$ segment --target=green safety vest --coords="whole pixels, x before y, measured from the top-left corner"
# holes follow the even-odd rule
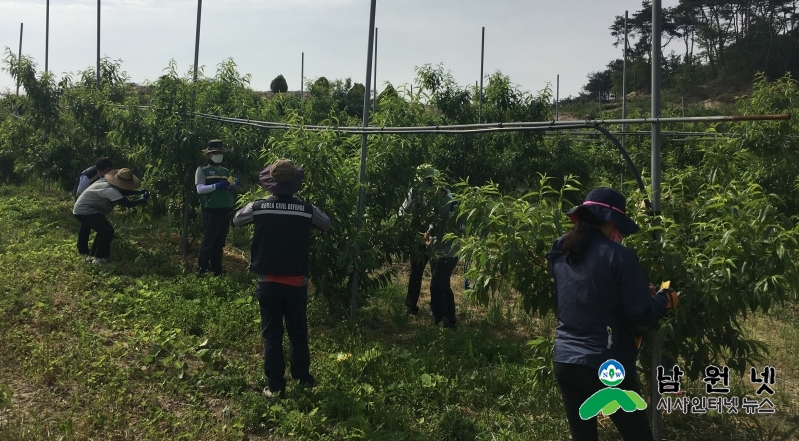
[[[233,208],[235,203],[235,198],[232,192],[229,188],[215,190],[208,194],[200,195],[201,206],[204,210],[227,209]],[[227,179],[231,176],[229,171],[223,167],[207,164],[202,166],[202,171],[206,179],[206,185],[211,185]]]

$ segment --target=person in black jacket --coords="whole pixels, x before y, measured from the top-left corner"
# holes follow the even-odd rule
[[[662,290],[653,296],[650,283],[634,252],[620,244],[623,236],[635,233],[640,228],[625,213],[625,199],[621,194],[609,188],[598,188],[591,191],[584,202],[567,213],[574,225],[567,234],[556,240],[546,257],[554,279],[557,302],[557,325],[554,352],[554,373],[560,389],[573,440],[598,440],[596,416],[584,421],[579,415],[579,407],[593,394],[604,387],[597,374],[601,365],[612,358],[620,363],[628,374],[617,388],[637,392],[639,388],[635,373],[636,369],[638,326],[655,326],[669,308],[677,307],[678,294],[670,290]],[[612,414],[611,419],[625,440],[647,441],[654,439],[644,410],[629,413],[621,411]]]
[[[305,386],[311,387],[316,383],[309,371],[310,363],[307,323],[307,287],[309,268],[310,228],[316,228],[327,232],[331,226],[329,217],[316,207],[294,196],[302,187],[304,172],[287,159],[280,159],[260,172],[260,184],[273,196],[249,203],[235,214],[233,222],[237,227],[253,223],[255,227],[251,248],[250,271],[258,275],[256,295],[259,302],[264,346],[264,373],[268,379],[268,388],[263,391],[269,397],[285,397],[286,381],[284,377],[285,365],[282,342],[284,318],[290,343],[291,377]]]

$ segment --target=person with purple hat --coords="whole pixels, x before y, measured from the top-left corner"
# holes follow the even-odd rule
[[[673,290],[662,290],[653,296],[647,276],[634,252],[620,244],[623,237],[637,232],[640,228],[625,212],[626,199],[618,192],[609,188],[596,188],[589,193],[584,202],[567,213],[574,225],[568,233],[556,240],[546,257],[554,279],[558,320],[554,350],[554,374],[559,387],[573,440],[598,440],[596,416],[583,421],[579,414],[580,406],[595,393],[605,387],[597,376],[598,369],[608,360],[615,360],[623,366],[626,372],[635,373],[638,350],[636,339],[640,334],[639,327],[656,325],[669,309],[677,307],[679,297]],[[614,412],[610,417],[625,440],[652,441],[653,436],[644,410]],[[639,387],[635,374],[626,376],[618,388],[638,393]]]
[[[282,341],[284,319],[290,343],[291,377],[304,386],[313,387],[316,381],[309,371],[310,363],[307,323],[307,286],[309,270],[310,228],[327,231],[332,227],[329,217],[315,206],[294,196],[302,187],[305,173],[288,159],[280,159],[260,172],[259,180],[263,188],[271,193],[270,197],[249,203],[235,214],[233,224],[238,227],[253,223],[255,227],[251,248],[250,271],[257,274],[256,296],[259,301],[264,352],[263,370],[268,380],[268,388],[263,391],[269,397],[285,397],[285,364]]]

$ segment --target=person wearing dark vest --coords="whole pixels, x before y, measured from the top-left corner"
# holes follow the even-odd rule
[[[217,275],[222,275],[222,263],[223,251],[230,225],[230,214],[235,203],[235,196],[231,190],[240,187],[240,179],[233,179],[228,169],[220,165],[223,159],[223,154],[229,151],[220,140],[210,140],[203,152],[207,159],[206,163],[198,167],[195,174],[195,183],[197,192],[200,196],[202,215],[202,222],[203,240],[200,246],[198,258],[198,276],[210,271]]]
[[[80,223],[77,245],[79,253],[84,257],[86,262],[97,264],[106,263],[110,254],[110,245],[114,235],[114,228],[108,221],[106,217],[117,204],[130,208],[146,203],[149,198],[149,191],[138,191],[141,184],[140,179],[128,168],[111,170],[81,193],[74,205],[73,215]],[[95,230],[97,234],[91,248],[88,245],[89,237],[91,230]],[[131,201],[126,197],[137,194],[142,194],[141,200]]]
[[[78,181],[75,184],[71,192],[74,200],[76,200],[88,187],[114,168],[113,161],[106,157],[99,157],[96,162],[95,165],[84,170],[81,174]]]
[[[308,342],[307,315],[310,233],[311,227],[327,232],[331,226],[330,218],[315,206],[294,196],[301,189],[304,178],[303,170],[297,167],[288,159],[280,159],[260,172],[260,182],[263,188],[271,193],[270,197],[249,203],[235,214],[233,224],[238,227],[253,223],[255,227],[251,248],[250,271],[257,274],[256,296],[259,301],[264,352],[263,370],[268,380],[268,387],[263,392],[269,397],[285,397],[285,364],[282,341],[284,320],[290,343],[291,377],[305,387],[315,386],[315,379],[310,373],[310,356]]]

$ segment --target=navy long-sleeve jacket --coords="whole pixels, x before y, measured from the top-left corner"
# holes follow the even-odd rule
[[[633,251],[608,239],[598,228],[592,232],[592,241],[579,263],[567,263],[562,247],[563,237],[556,240],[546,257],[552,274],[554,278],[558,321],[554,352],[554,362],[585,365],[596,368],[609,359],[614,359],[626,366],[634,366],[638,351],[634,342],[638,326],[653,326],[665,315],[667,299],[661,295],[651,296],[648,279],[637,257]]]

